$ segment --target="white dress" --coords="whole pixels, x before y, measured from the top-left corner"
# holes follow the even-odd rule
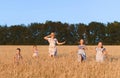
[[[57,49],[56,45],[57,43],[57,39],[56,38],[52,39],[53,38],[48,38],[49,46],[49,54],[55,56],[57,55]]]
[[[82,56],[82,60],[85,60],[86,59],[85,46],[86,45],[79,45],[78,48],[78,62],[80,59],[79,60],[80,54]]]
[[[33,57],[38,57],[38,50],[35,50],[33,54]]]
[[[103,62],[104,60],[104,56],[103,52],[107,49],[103,48],[98,48],[97,46],[96,51],[96,61],[99,62]]]

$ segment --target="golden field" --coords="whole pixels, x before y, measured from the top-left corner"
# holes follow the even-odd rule
[[[38,46],[39,54],[39,58],[37,59],[33,59],[32,56],[32,46],[0,46],[0,78],[120,78],[120,46],[104,46],[107,50],[108,51],[108,55],[106,61],[103,63],[96,63],[95,60],[95,51],[94,53],[95,46],[87,46],[86,55],[87,53],[87,59],[86,61],[82,63],[78,63],[77,60],[77,46],[57,46],[58,48],[58,56],[54,58],[50,58],[48,55],[48,46]],[[23,55],[24,64],[21,64],[17,66],[16,67],[13,63],[13,58],[15,54],[16,48],[21,48],[22,52],[21,50],[22,57]]]

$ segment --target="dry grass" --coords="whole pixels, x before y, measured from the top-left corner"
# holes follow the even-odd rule
[[[48,55],[48,46],[38,46],[39,51],[39,53],[40,51],[38,60],[34,59],[31,58],[32,54],[32,46],[4,46],[0,46],[0,78],[120,78],[120,46],[105,46],[105,47],[108,51],[109,55],[107,61],[103,63],[96,63],[94,59],[95,55],[93,51],[95,47],[96,46],[88,46],[87,55],[87,61],[80,64],[77,61],[77,55],[76,50],[77,52],[77,46],[58,46],[58,57],[54,58],[50,58]],[[20,65],[16,66],[13,65],[13,57],[15,53],[15,49],[18,47],[20,47],[22,50],[22,55],[24,59],[25,63],[25,64]]]

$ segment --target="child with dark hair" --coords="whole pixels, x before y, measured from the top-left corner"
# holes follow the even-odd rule
[[[82,61],[86,60],[86,52],[85,54],[86,47],[84,43],[84,40],[82,38],[80,41],[80,45],[78,47],[78,62],[82,62]]]
[[[22,55],[21,54],[21,50],[22,49],[18,48],[16,49],[16,53],[14,57],[14,63],[18,65],[23,59]]]
[[[96,50],[96,61],[99,62],[103,62],[104,60],[104,58],[106,54],[107,53],[105,48],[103,46],[102,42],[99,42],[98,45],[95,50]]]

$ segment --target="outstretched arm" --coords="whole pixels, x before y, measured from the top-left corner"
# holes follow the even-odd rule
[[[43,38],[46,40],[48,40],[49,36],[50,37],[52,36],[48,35]]]
[[[60,42],[57,41],[57,44],[60,45],[65,44],[65,41],[60,43]]]

